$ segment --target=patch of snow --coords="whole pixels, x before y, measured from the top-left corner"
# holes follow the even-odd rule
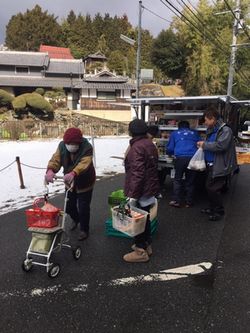
[[[32,204],[35,198],[42,196],[48,191],[44,184],[44,177],[46,170],[47,164],[52,155],[55,151],[60,141],[58,138],[52,140],[22,141],[14,141],[0,142],[0,182],[1,186],[0,197],[0,215]],[[110,175],[124,172],[124,167],[121,159],[115,159],[110,156],[118,156],[123,157],[129,142],[129,137],[101,137],[99,138],[94,138],[94,143],[96,167],[96,172],[98,177]],[[58,181],[49,186],[50,196],[59,193],[63,193],[64,189],[63,183]],[[16,161],[15,163],[16,156],[20,157],[22,171],[25,188],[21,190]],[[61,170],[57,175],[62,175]],[[11,165],[5,169],[10,163]]]

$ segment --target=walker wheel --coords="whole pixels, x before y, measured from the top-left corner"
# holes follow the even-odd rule
[[[78,246],[74,248],[73,247],[72,252],[73,256],[75,260],[77,260],[81,257],[82,251],[80,246]]]
[[[48,272],[48,276],[51,278],[53,278],[57,277],[60,272],[60,265],[58,264],[52,264]]]
[[[22,264],[22,267],[23,271],[28,272],[33,268],[32,259],[25,259]]]

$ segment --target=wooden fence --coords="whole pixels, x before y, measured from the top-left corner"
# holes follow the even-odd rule
[[[18,121],[8,121],[0,124],[0,140],[22,140],[40,138],[53,138],[62,137],[66,129],[70,127],[76,126],[80,128],[85,136],[95,136],[116,135],[127,134],[128,125],[123,123],[95,122],[84,123],[80,124],[74,124],[70,123],[62,124],[51,122],[40,122]]]

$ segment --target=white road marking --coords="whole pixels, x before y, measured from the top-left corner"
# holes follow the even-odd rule
[[[154,273],[147,275],[141,275],[133,277],[127,277],[113,280],[109,282],[103,282],[98,284],[98,286],[122,286],[155,281],[169,281],[187,277],[191,275],[199,274],[211,268],[212,264],[209,262],[202,262],[202,263],[185,266],[171,269],[163,270],[158,273]],[[34,288],[30,290],[15,290],[3,292],[0,292],[0,298],[5,299],[9,297],[41,297],[46,296],[49,294],[53,295],[54,294],[60,295],[70,293],[70,292],[83,293],[87,291],[89,286],[88,284],[79,284],[75,286],[72,284],[66,288],[59,284],[58,285],[50,286],[46,288]]]
[[[119,285],[129,285],[139,283],[149,282],[156,281],[167,281],[174,280],[182,278],[185,278],[191,275],[194,275],[199,274],[212,267],[212,264],[209,262],[202,262],[202,263],[185,266],[180,267],[161,271],[158,273],[154,273],[147,275],[141,275],[133,277],[129,277],[112,280],[109,284],[110,285],[118,286]]]
[[[49,293],[53,294],[57,293],[59,289],[61,286],[62,285],[55,286],[57,285],[46,288],[36,288],[31,290],[30,294],[32,297],[39,296],[44,296],[44,295]]]
[[[23,298],[30,297],[41,297],[46,296],[49,294],[64,294],[72,292],[76,292],[81,293],[86,292],[88,288],[88,284],[81,284],[74,286],[69,286],[69,288],[65,289],[60,284],[58,285],[50,286],[46,288],[34,288],[29,291],[19,290],[8,291],[4,292],[0,292],[0,298],[4,299],[10,297],[25,297]]]
[[[72,288],[73,291],[76,292],[85,292],[87,290],[88,286],[87,284],[80,284],[77,286]]]

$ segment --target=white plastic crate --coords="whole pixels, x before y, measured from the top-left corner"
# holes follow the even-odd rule
[[[148,212],[145,211],[135,207],[132,208],[132,216],[134,211],[135,212],[140,214],[143,216],[136,218],[127,216],[127,215],[120,213],[117,211],[119,207],[120,206],[116,206],[112,208],[112,222],[113,228],[132,237],[133,237],[144,232],[147,218]]]

